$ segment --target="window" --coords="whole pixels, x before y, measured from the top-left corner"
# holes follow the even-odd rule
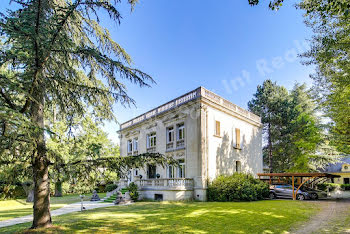
[[[168,167],[168,178],[174,178],[175,175],[174,170],[175,170],[174,166],[170,165]]]
[[[168,127],[167,130],[167,143],[170,143],[174,141],[174,127]]]
[[[151,148],[156,146],[156,133],[154,132],[152,133],[151,133],[147,135],[147,148]]]
[[[241,172],[241,162],[240,161],[236,161],[236,172]]]
[[[178,174],[178,178],[185,178],[185,164],[184,159],[180,159],[179,162],[178,171],[177,169],[178,173],[176,174]]]
[[[182,124],[178,124],[177,127],[177,140],[184,140],[185,136],[185,128],[183,122]]]
[[[138,151],[138,138],[134,138],[133,143],[133,151]]]
[[[156,177],[156,166],[154,165],[148,165],[148,171],[147,169],[148,178],[151,179],[155,179]]]
[[[241,143],[240,134],[240,130],[241,129],[237,128],[235,130],[236,136],[236,140],[235,138],[236,142],[236,148],[239,149],[240,149],[241,146],[240,141]]]
[[[344,178],[344,184],[350,184],[350,178]]]
[[[139,172],[138,169],[134,169],[134,176],[139,176]]]
[[[127,153],[131,153],[132,151],[132,140],[128,140],[127,143]]]
[[[219,121],[215,121],[215,130],[214,135],[216,136],[220,136],[220,122]]]

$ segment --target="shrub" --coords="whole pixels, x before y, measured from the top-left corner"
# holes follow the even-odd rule
[[[138,188],[138,186],[133,182],[131,183],[130,183],[127,189],[129,190],[129,192],[130,196],[133,201],[137,201],[139,197]]]
[[[339,184],[331,183],[323,183],[321,184],[317,184],[317,188],[323,191],[328,191],[327,189],[328,187],[330,192],[335,190],[336,188],[340,188],[340,185]]]
[[[249,201],[260,200],[268,196],[269,192],[269,185],[259,180],[254,178],[252,175],[240,173],[236,173],[230,176],[220,176],[210,183],[209,182],[207,193],[208,201],[218,201],[222,202],[231,201]]]
[[[350,184],[341,184],[341,188],[344,190],[350,190]]]
[[[110,192],[114,190],[119,186],[115,184],[107,184],[105,188],[105,191]]]

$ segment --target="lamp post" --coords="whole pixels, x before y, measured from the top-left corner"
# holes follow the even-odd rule
[[[81,203],[81,211],[85,210],[85,207],[83,205],[83,198],[86,196],[84,195],[80,195]]]

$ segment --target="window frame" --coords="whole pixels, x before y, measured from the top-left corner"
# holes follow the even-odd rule
[[[127,142],[127,153],[132,153],[133,151],[133,140],[132,139],[128,139]]]
[[[157,142],[156,138],[157,136],[156,132],[152,132],[148,134],[147,135],[147,140],[146,144],[147,148],[148,149],[156,147],[156,140]]]
[[[185,125],[184,123],[181,123],[177,124],[177,128],[176,126],[177,132],[176,130],[177,134],[176,134],[177,136],[177,141],[185,140]],[[182,134],[181,133],[180,135],[180,131],[182,131]],[[182,135],[182,137],[180,138],[181,134]]]
[[[174,126],[169,126],[169,128],[168,126],[166,130],[167,134],[167,143],[173,143],[175,139],[174,140],[174,135],[175,129],[174,131]],[[171,141],[169,140],[169,136],[171,136]]]
[[[237,173],[243,172],[242,171],[242,166],[241,161],[237,160],[236,159],[235,165],[235,169]]]
[[[134,151],[138,151],[138,138],[134,138],[133,141],[133,146],[132,144],[133,150]]]

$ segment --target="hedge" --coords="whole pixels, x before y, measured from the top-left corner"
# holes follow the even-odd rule
[[[218,177],[214,180],[208,185],[207,195],[208,201],[218,201],[222,202],[233,201],[250,201],[261,200],[269,196],[269,185],[255,178],[251,175],[242,173],[235,173],[235,174],[228,176],[223,175]]]

